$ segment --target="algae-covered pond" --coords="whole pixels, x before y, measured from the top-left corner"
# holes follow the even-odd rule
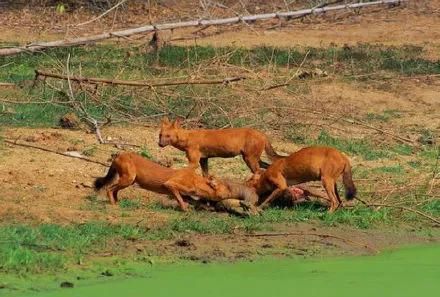
[[[23,296],[53,297],[57,296],[100,297],[125,296],[129,297],[146,296],[194,296],[213,297],[250,296],[254,297],[261,296],[348,296],[352,297],[373,296],[401,297],[412,296],[440,296],[440,246],[436,246],[416,247],[384,252],[376,256],[367,256],[305,260],[293,259],[276,259],[253,262],[220,264],[186,264],[159,266],[153,268],[147,277],[105,282],[86,286],[76,285],[75,288],[28,294]]]

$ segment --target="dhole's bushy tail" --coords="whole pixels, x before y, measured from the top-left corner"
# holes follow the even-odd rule
[[[113,180],[117,173],[117,171],[112,165],[109,169],[106,176],[102,177],[96,178],[94,182],[94,188],[97,190],[99,190],[110,183]]]
[[[356,196],[357,190],[353,182],[352,175],[351,167],[349,161],[347,160],[343,173],[343,182],[345,189],[345,196],[347,200],[351,200]]]
[[[280,155],[274,150],[274,149],[269,140],[267,140],[265,146],[265,151],[270,160],[273,160],[271,161],[284,157]]]
[[[265,151],[270,160],[273,161],[280,158],[283,158],[284,156],[279,155],[274,149],[269,140],[267,140],[265,146]],[[270,165],[269,163],[265,162],[260,160],[259,164],[261,168],[267,169]]]

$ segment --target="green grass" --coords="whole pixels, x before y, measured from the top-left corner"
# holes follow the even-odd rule
[[[119,207],[122,209],[129,210],[133,210],[138,209],[142,207],[142,204],[140,199],[123,199],[119,201]]]
[[[63,226],[51,224],[45,224],[34,227],[22,225],[0,227],[0,271],[5,272],[25,273],[30,272],[35,273],[41,271],[56,271],[64,268],[75,259],[82,255],[85,255],[105,246],[108,238],[117,238],[128,240],[138,239],[146,232],[137,227],[128,225],[110,225],[99,222],[79,225]]]
[[[154,158],[152,154],[149,150],[148,148],[144,147],[143,146],[139,152],[140,155],[145,158],[150,160],[154,160]]]
[[[438,199],[432,199],[432,200],[426,203],[422,206],[422,210],[429,213],[437,218],[440,217],[440,200]]]
[[[370,142],[372,141],[366,139],[344,138],[332,136],[330,133],[325,130],[321,130],[318,136],[314,139],[307,136],[307,126],[298,124],[290,128],[286,131],[285,136],[288,140],[297,144],[308,145],[321,145],[334,147],[350,155],[357,155],[366,160],[374,160],[390,158],[395,155],[404,155],[406,156],[413,155],[415,151],[414,147],[405,144],[385,145],[376,145]],[[426,155],[432,154],[432,150],[426,151],[424,150]]]
[[[59,120],[61,116],[69,111],[68,107],[54,105],[50,104],[18,104],[13,106],[14,114],[0,113],[0,125],[18,126],[33,127],[40,127],[55,126]]]
[[[400,164],[392,166],[384,166],[375,168],[370,172],[375,173],[380,173],[396,175],[401,175],[405,173],[405,171],[404,167]]]
[[[106,250],[111,250],[119,254],[117,246],[129,244],[134,241],[172,239],[188,233],[205,234],[230,234],[239,230],[247,232],[276,230],[277,226],[302,222],[318,222],[326,226],[347,226],[364,229],[394,224],[392,210],[385,208],[376,210],[360,205],[350,209],[341,209],[332,214],[327,213],[326,209],[318,205],[310,204],[296,207],[292,209],[276,208],[269,208],[259,216],[255,216],[244,219],[229,215],[221,215],[209,212],[194,212],[187,214],[173,212],[167,222],[151,229],[141,226],[124,224],[114,225],[103,222],[90,222],[83,224],[67,225],[45,224],[33,226],[27,225],[12,225],[0,226],[0,272],[18,274],[58,271],[65,269],[80,262],[85,258]],[[420,209],[435,216],[440,213],[440,204],[434,200],[421,205]],[[121,210],[133,210],[143,207],[139,201],[126,199],[120,202]],[[98,202],[95,195],[87,198],[94,208]],[[404,218],[412,222],[419,222],[420,218],[409,215]],[[388,172],[394,172],[398,169],[382,169]],[[427,198],[421,189],[420,195]],[[122,251],[123,257],[128,256]]]
[[[174,68],[187,68],[219,58],[230,64],[254,67],[265,65],[290,66],[299,66],[307,54],[307,63],[323,68],[327,68],[336,63],[340,63],[344,66],[341,71],[346,73],[385,70],[407,75],[418,74],[435,74],[440,73],[440,61],[432,61],[421,58],[424,48],[413,46],[391,47],[376,45],[361,44],[347,48],[335,47],[323,48],[305,48],[301,47],[285,48],[269,47],[263,46],[250,49],[225,47],[216,48],[209,46],[193,46],[189,47],[175,46],[166,46],[160,49],[157,57],[155,53],[136,53],[127,59],[126,53],[127,49],[111,45],[102,45],[62,48],[49,50],[44,53],[31,55],[23,54],[10,57],[0,57],[0,66],[10,63],[0,75],[0,80],[14,82],[33,79],[35,69],[59,67],[64,64],[69,53],[71,57],[71,67],[74,72],[81,65],[83,75],[102,75],[110,77],[115,76],[123,68],[122,78],[133,79],[135,75],[144,74],[152,75],[165,74],[167,70],[159,70],[153,67],[157,62],[162,66]]]
[[[391,119],[396,118],[400,118],[401,116],[400,112],[396,110],[385,110],[381,113],[367,113],[366,118],[369,121],[376,121],[387,122]]]
[[[275,72],[282,68],[295,70],[304,61],[303,68],[318,67],[338,77],[352,77],[357,75],[382,71],[402,75],[425,74],[440,74],[440,61],[422,60],[423,48],[413,46],[391,47],[360,44],[352,47],[307,48],[301,47],[284,48],[270,47],[245,48],[198,46],[185,47],[177,46],[166,46],[160,49],[159,54],[138,52],[128,58],[126,54],[128,49],[112,45],[100,45],[51,49],[39,54],[23,54],[0,58],[0,65],[5,65],[0,73],[0,81],[25,84],[20,97],[28,98],[33,101],[43,101],[54,100],[62,103],[58,105],[32,104],[7,104],[15,113],[0,113],[0,125],[25,126],[54,126],[62,115],[71,110],[66,93],[68,83],[59,81],[51,81],[52,85],[56,85],[61,91],[55,91],[40,82],[32,91],[26,83],[34,79],[34,69],[46,69],[56,72],[63,72],[68,55],[70,54],[70,66],[72,73],[77,74],[81,71],[84,76],[150,80],[173,77],[184,77],[194,73],[194,68],[206,69],[204,75],[218,75],[213,63],[218,61],[246,68],[262,69],[272,65]],[[85,92],[74,84],[75,96],[82,104],[90,115],[99,120],[104,120],[109,115],[126,119],[128,114],[134,117],[155,115],[167,111],[174,116],[191,116],[191,111],[200,114],[200,110],[194,109],[198,102],[195,98],[208,98],[210,104],[204,104],[200,122],[209,127],[222,127],[229,124],[236,126],[253,125],[258,128],[264,121],[266,112],[262,110],[256,113],[238,117],[234,116],[235,111],[242,106],[242,99],[240,95],[221,85],[201,86],[173,86],[175,96],[161,94],[159,100],[145,101],[144,92],[128,92],[122,87],[99,87],[99,104]],[[384,121],[399,115],[397,111],[386,110],[381,114],[369,114],[366,119]],[[430,134],[422,135],[422,141],[430,141]],[[303,93],[307,91],[300,85],[297,91]],[[288,88],[297,88],[296,83]],[[12,96],[14,101],[18,96]]]
[[[331,146],[349,154],[358,155],[362,156],[366,160],[374,160],[389,157],[389,153],[385,150],[378,149],[374,148],[372,144],[369,143],[369,141],[362,139],[348,139],[332,137],[327,131],[323,130],[319,135],[317,139],[312,143],[322,145]]]
[[[300,127],[300,129],[295,129],[289,131],[286,136],[290,140],[296,143],[310,145],[319,145],[330,146],[338,149],[350,155],[357,155],[361,156],[366,160],[375,160],[390,157],[390,152],[384,149],[378,148],[376,147],[367,140],[363,139],[356,139],[340,138],[332,136],[325,130],[322,130],[316,139],[307,138],[303,132],[301,132],[306,130],[300,130],[304,127]]]

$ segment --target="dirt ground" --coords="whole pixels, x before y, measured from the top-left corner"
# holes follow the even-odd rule
[[[135,223],[144,218],[148,218],[148,227],[159,226],[168,219],[169,213],[148,210],[144,208],[133,210],[127,216],[121,208],[108,205],[103,195],[98,198],[98,211],[91,206],[90,200],[95,194],[92,188],[93,178],[104,175],[107,169],[103,166],[37,150],[4,144],[0,152],[0,182],[2,186],[0,216],[0,223],[57,223],[64,224],[103,220],[112,223]],[[182,41],[168,41],[174,44],[210,44],[216,46],[236,45],[250,47],[260,45],[293,46],[326,46],[333,43],[338,44],[377,43],[391,45],[411,44],[425,46],[427,57],[434,60],[440,59],[440,1],[414,1],[418,3],[386,10],[372,8],[364,10],[359,14],[352,12],[337,13],[320,17],[311,17],[272,28],[278,22],[265,22],[252,29],[242,26],[234,26],[234,30],[223,28],[210,28],[205,31],[208,37]],[[352,228],[326,228],[312,224],[297,224],[288,227],[278,226],[276,232],[319,232],[343,236],[350,232],[351,243],[343,242],[337,239],[325,239],[314,236],[289,236],[257,237],[238,235],[183,235],[181,241],[140,242],[131,247],[140,251],[153,249],[169,256],[179,254],[184,257],[210,261],[214,255],[215,259],[238,259],[270,250],[272,254],[284,254],[286,248],[293,248],[299,255],[314,253],[314,246],[353,253],[370,253],[374,250],[406,243],[428,242],[426,238],[395,232],[357,230]],[[328,80],[311,86],[311,96],[314,102],[298,101],[299,106],[324,105],[330,111],[337,106],[339,112],[349,112],[355,114],[379,113],[385,110],[399,110],[400,117],[391,119],[387,125],[404,136],[412,137],[411,129],[423,127],[440,132],[440,80],[436,77],[395,78],[390,82],[377,81],[370,85],[360,83],[356,85]],[[90,18],[90,14],[82,13],[67,14],[54,17],[52,11],[41,12],[37,20],[35,15],[30,10],[22,12],[0,12],[0,42],[15,42],[26,43],[38,40],[52,40],[62,37],[80,36],[85,32],[89,33],[127,26],[131,27],[148,22],[148,17],[141,14],[134,15],[129,21],[121,15],[117,17],[126,20],[120,23],[104,18],[90,26],[66,29],[67,24],[82,22]],[[62,152],[75,151],[91,151],[93,160],[108,162],[113,152],[119,151],[120,147],[113,145],[98,145],[94,134],[87,134],[83,131],[56,129],[2,128],[2,137]],[[178,167],[185,166],[186,160],[182,153],[172,148],[160,149],[157,144],[159,128],[139,126],[114,126],[103,129],[102,134],[113,141],[143,145],[156,160]],[[215,160],[210,165],[214,174],[243,180],[251,175],[241,159]],[[132,186],[122,193],[122,197],[138,198],[146,205],[155,201],[167,203],[168,199]],[[279,136],[269,132],[275,147],[282,152],[292,152],[300,147],[294,144],[281,141]],[[186,29],[164,34],[164,40],[188,36],[196,29]],[[374,161],[369,162],[352,157],[353,166],[372,167],[382,165]],[[124,145],[124,149],[140,150]],[[308,248],[303,249],[306,240]],[[385,84],[390,88],[380,88]],[[213,240],[220,244],[212,245]]]
[[[382,250],[396,248],[403,245],[419,245],[439,242],[438,238],[433,237],[429,238],[413,232],[408,232],[376,230],[361,230],[343,226],[338,228],[324,227],[318,224],[308,223],[298,223],[293,225],[276,226],[274,231],[268,232],[258,232],[254,234],[248,234],[238,231],[234,234],[228,235],[217,235],[193,234],[183,235],[178,239],[158,241],[140,241],[133,245],[128,246],[127,249],[140,253],[150,252],[155,255],[159,251],[159,255],[165,258],[172,259],[177,258],[204,262],[219,261],[229,261],[250,260],[266,256],[277,257],[301,256],[306,257],[320,256],[365,255],[373,255]],[[103,252],[108,256],[112,254],[111,250]]]
[[[362,43],[393,45],[412,44],[426,47],[426,56],[434,60],[440,58],[440,0],[412,1],[390,9],[379,7],[366,8],[359,11],[339,11],[288,22],[273,20],[261,22],[252,27],[237,25],[215,28],[209,27],[198,35],[204,38],[195,38],[197,34],[190,34],[200,29],[195,28],[181,29],[161,33],[163,40],[175,44],[193,44],[221,46],[231,45],[248,47],[265,45],[286,46],[305,46],[324,47],[330,44],[347,45]],[[195,17],[206,17],[197,2],[182,1],[178,3],[158,5],[149,8],[136,8],[125,13],[120,11],[83,26],[74,26],[92,19],[95,16],[81,9],[71,13],[57,14],[54,8],[39,9],[36,15],[33,9],[28,8],[20,11],[0,11],[0,19],[4,20],[0,25],[0,42],[12,43],[17,42],[24,44],[46,40],[66,39],[120,29],[140,26],[152,22],[161,23],[177,19],[191,19]],[[285,10],[285,7],[272,5],[275,1],[262,1],[257,5],[250,3],[247,13],[259,13]],[[222,17],[234,15],[236,11],[231,5],[232,10],[212,8],[209,12],[212,17]],[[298,7],[289,7],[293,9],[303,7],[298,0]],[[131,39],[136,42],[137,37]]]

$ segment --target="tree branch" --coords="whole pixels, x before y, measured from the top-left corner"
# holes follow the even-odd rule
[[[94,78],[81,77],[75,76],[71,76],[47,72],[40,70],[35,70],[36,76],[39,77],[50,77],[64,80],[94,84],[98,83],[114,85],[122,85],[138,87],[146,87],[150,88],[167,86],[182,85],[212,84],[226,84],[246,79],[246,77],[231,77],[225,78],[221,80],[211,80],[189,81],[173,82],[155,83],[151,83],[144,81],[134,81],[114,79]]]

